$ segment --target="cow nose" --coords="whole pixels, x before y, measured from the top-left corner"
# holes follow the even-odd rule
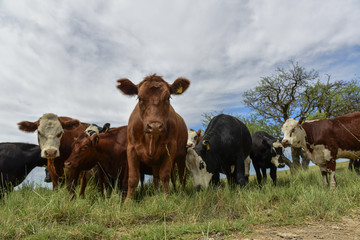
[[[191,143],[187,143],[187,148],[189,148],[193,147],[193,144]]]
[[[289,143],[287,139],[283,139],[282,142],[281,142],[283,146],[288,146],[289,144]]]
[[[285,167],[285,163],[279,163],[279,164],[278,168],[282,168]]]
[[[160,133],[164,131],[164,125],[163,123],[158,121],[153,121],[155,122],[151,122],[147,124],[147,129],[149,133]]]
[[[72,165],[72,163],[68,161],[67,160],[64,164],[64,165],[66,168],[70,168]]]
[[[49,150],[45,150],[45,154],[46,158],[55,158],[57,153],[57,150],[55,149],[47,149]]]

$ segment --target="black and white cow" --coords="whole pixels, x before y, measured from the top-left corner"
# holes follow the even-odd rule
[[[252,146],[250,156],[253,165],[256,172],[257,180],[260,185],[263,178],[267,178],[266,169],[270,167],[270,175],[273,181],[274,185],[276,185],[277,172],[277,168],[284,168],[285,164],[282,158],[284,150],[283,145],[275,138],[267,133],[263,131],[258,131],[260,132],[255,132],[252,136]]]
[[[38,166],[43,166],[47,164],[47,160],[41,157],[41,150],[39,146],[34,144],[22,143],[0,143],[0,187],[1,185],[0,194],[0,198],[4,192],[8,190],[11,191],[13,188],[21,183],[31,171],[34,168]]]
[[[208,187],[210,180],[215,185],[219,183],[220,173],[224,173],[227,177],[228,182],[232,185],[235,183],[245,187],[246,181],[244,160],[249,157],[252,143],[250,132],[246,126],[238,119],[230,115],[220,114],[211,120],[203,136],[202,141],[197,144],[194,148],[188,148],[188,153],[186,159],[186,165],[192,174],[193,175],[194,185],[197,188],[204,187]]]

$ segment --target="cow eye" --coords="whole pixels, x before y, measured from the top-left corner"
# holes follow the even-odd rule
[[[88,147],[88,145],[84,145],[81,149],[82,150],[86,150]]]
[[[194,139],[197,140],[198,136],[195,136]]]
[[[202,170],[205,166],[203,161],[201,161],[200,164],[199,169]]]

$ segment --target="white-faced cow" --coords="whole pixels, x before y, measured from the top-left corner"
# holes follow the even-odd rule
[[[178,168],[180,181],[184,188],[185,184],[185,178],[184,174],[185,170],[186,146],[187,138],[187,127],[182,117],[176,113],[170,103],[170,96],[182,94],[188,88],[190,81],[184,78],[179,78],[171,85],[165,81],[161,77],[154,74],[147,77],[137,85],[133,84],[129,79],[122,79],[118,80],[119,85],[117,86],[124,94],[132,96],[137,95],[139,100],[129,119],[127,135],[128,139],[127,154],[129,173],[127,200],[132,198],[139,181],[140,173],[140,161],[153,169],[154,181],[155,188],[158,186],[157,179],[161,180],[163,184],[163,189],[165,193],[169,193],[169,183],[175,162]]]
[[[187,147],[195,147],[202,139],[201,133],[201,129],[200,129],[197,131],[196,131],[192,129],[188,129],[188,134]]]
[[[78,120],[67,117],[58,117],[57,115],[50,113],[46,113],[38,120],[34,122],[25,121],[18,123],[20,131],[33,132],[37,130],[38,134],[38,142],[41,149],[41,157],[48,159],[48,168],[53,184],[53,188],[57,187],[59,179],[64,176],[64,163],[70,154],[72,149],[72,143],[77,136],[86,129],[89,124],[85,123],[80,123]]]
[[[43,166],[47,164],[46,159],[40,157],[40,153],[41,151],[39,146],[34,144],[22,143],[0,143],[0,199],[7,190],[11,191],[14,187],[21,183],[31,171],[34,168],[38,166]]]
[[[302,147],[306,152],[312,162],[319,166],[325,183],[329,185],[328,173],[330,176],[330,187],[332,188],[336,187],[335,173],[336,163],[336,159],[341,158],[358,159],[360,155],[360,111],[331,119],[324,119],[312,121],[304,121],[304,117],[298,121],[291,119],[287,120],[282,127],[282,131],[284,135],[282,143],[285,146]]]
[[[247,127],[238,119],[230,115],[220,114],[212,119],[204,133],[202,141],[193,148],[188,148],[188,153],[186,159],[186,165],[192,174],[194,181],[194,186],[199,189],[201,187],[208,187],[210,180],[215,185],[219,183],[220,173],[224,173],[227,177],[229,184],[238,184],[245,187],[246,181],[244,160],[248,158],[250,154],[252,141],[250,133]]]
[[[275,138],[264,131],[261,131],[253,133],[252,138],[252,147],[250,157],[256,173],[258,183],[261,184],[262,178],[267,178],[266,169],[270,167],[270,175],[273,181],[274,185],[276,185],[277,173],[277,168],[284,168],[285,164],[282,158],[283,156],[284,148],[280,141]]]

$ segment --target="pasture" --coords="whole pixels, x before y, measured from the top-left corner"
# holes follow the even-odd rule
[[[105,198],[101,197],[97,190],[90,186],[86,189],[85,198],[78,198],[70,202],[69,194],[64,187],[56,191],[34,186],[29,184],[7,195],[0,202],[0,239],[206,239],[210,238],[221,239],[230,239],[241,236],[251,238],[251,229],[260,224],[266,224],[274,226],[281,226],[288,225],[298,227],[319,221],[337,221],[344,216],[354,214],[354,209],[360,209],[360,180],[358,175],[347,170],[347,162],[338,163],[336,173],[338,186],[334,191],[324,186],[318,166],[312,166],[309,171],[300,171],[295,175],[290,175],[289,171],[278,171],[277,187],[274,187],[270,178],[259,188],[255,177],[251,176],[249,184],[243,189],[231,189],[223,181],[217,189],[211,188],[198,192],[194,191],[192,187],[192,179],[188,178],[186,189],[175,192],[171,187],[169,196],[163,195],[161,190],[155,191],[149,183],[142,192],[137,188],[134,201],[127,204],[122,203],[120,194],[114,191]]]

